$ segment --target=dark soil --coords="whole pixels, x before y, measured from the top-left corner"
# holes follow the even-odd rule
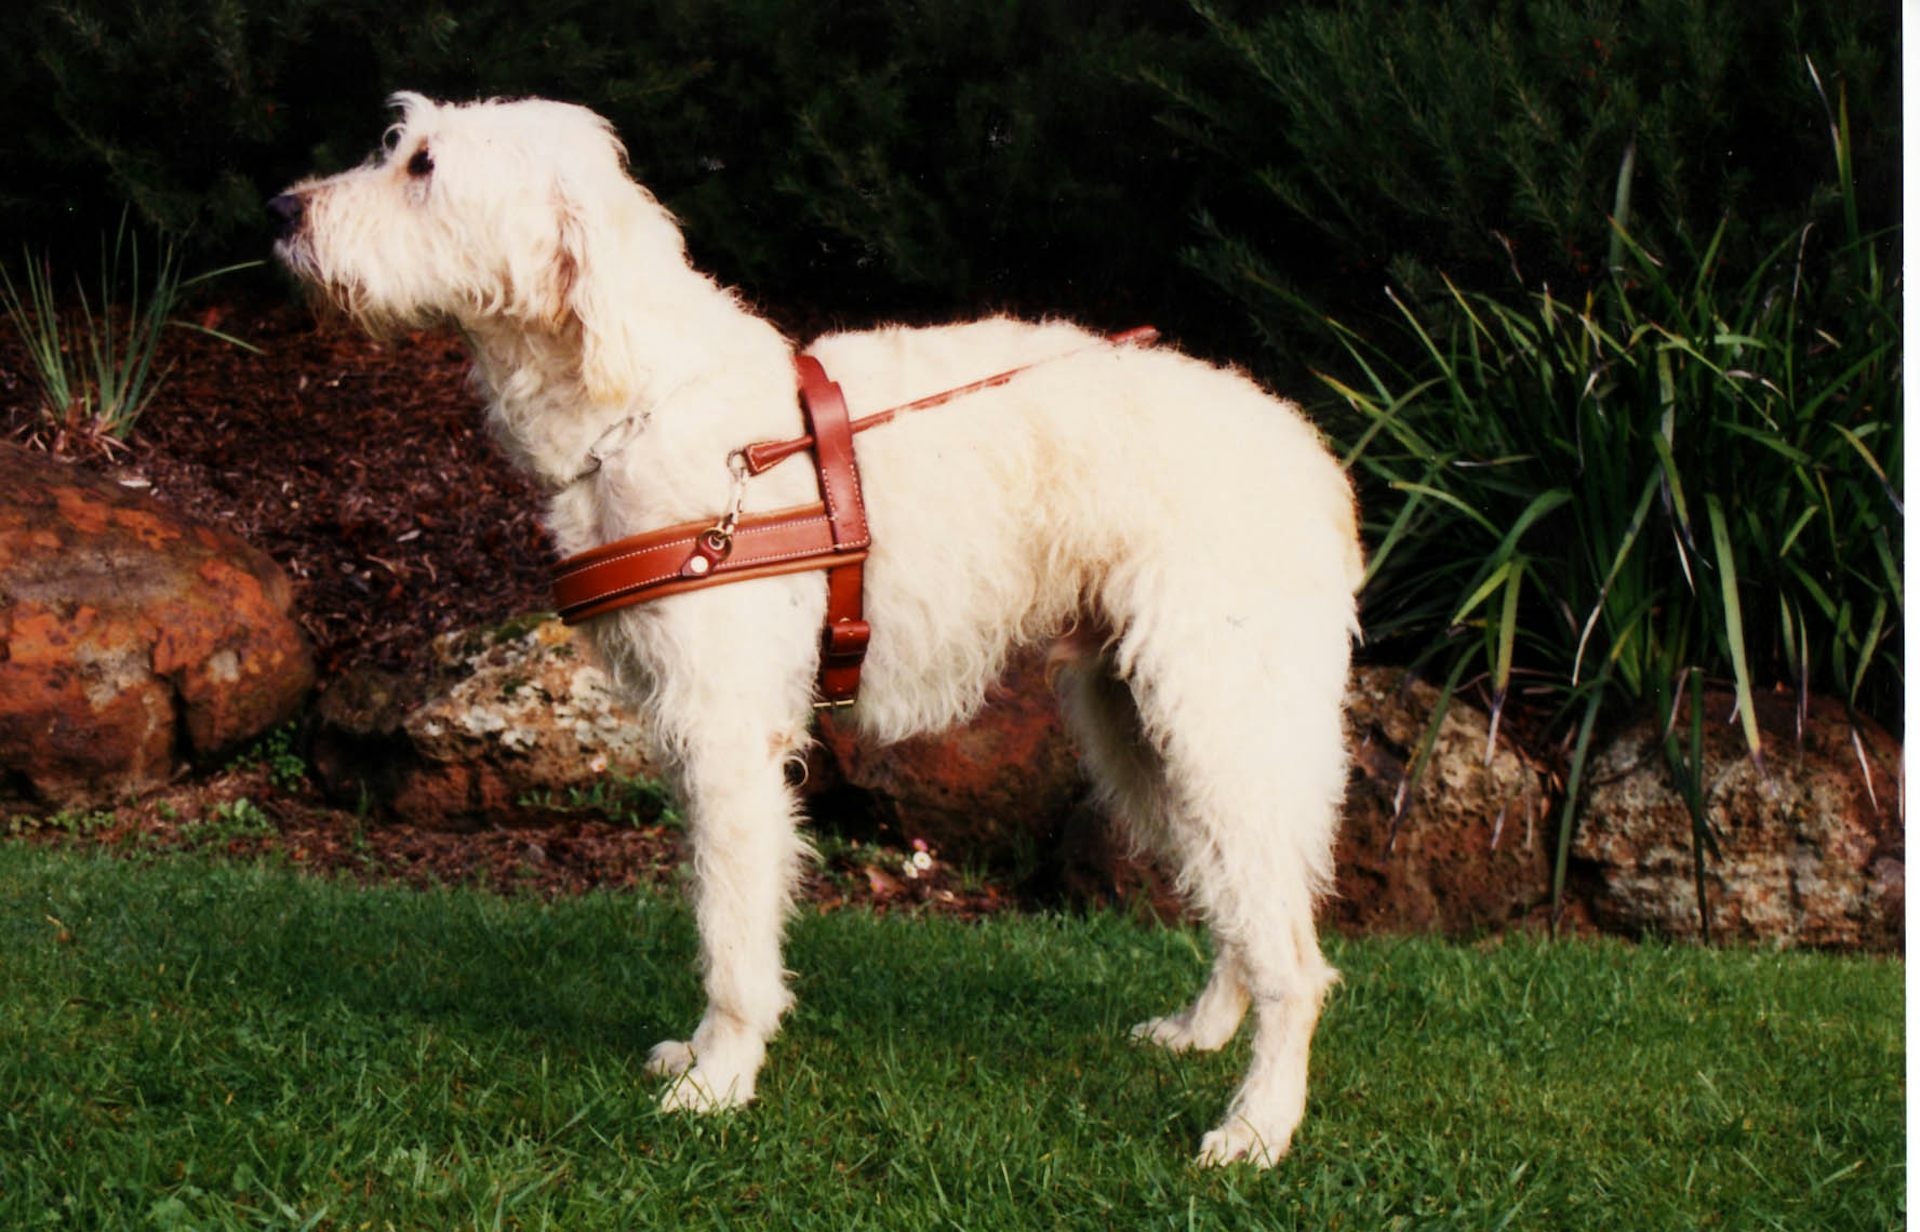
[[[202,314],[202,323],[241,337],[264,351],[257,356],[188,329],[170,330],[162,350],[168,373],[125,451],[103,458],[73,449],[86,464],[103,466],[126,482],[149,483],[155,498],[207,522],[225,526],[272,556],[293,579],[297,607],[314,645],[323,681],[353,662],[399,667],[421,653],[433,634],[545,606],[548,542],[536,519],[538,500],[496,453],[482,430],[477,397],[467,389],[465,348],[453,334],[417,331],[375,343],[338,318],[317,317],[295,303],[223,304]],[[32,401],[5,391],[5,413],[16,432],[31,425]]]
[[[462,341],[450,332],[416,331],[373,342],[344,321],[271,296],[230,300],[195,312],[193,319],[262,348],[257,355],[191,330],[169,329],[159,354],[165,379],[126,444],[58,438],[42,417],[26,354],[11,330],[0,326],[0,436],[39,443],[206,522],[227,528],[272,556],[291,576],[297,612],[314,645],[321,685],[363,663],[401,670],[423,658],[434,635],[550,607],[545,581],[551,546],[536,517],[539,501],[486,439]],[[269,856],[295,865],[411,884],[472,883],[507,891],[553,894],[674,881],[679,834],[668,827],[590,814],[460,834],[368,819],[326,803],[298,773],[269,773],[259,752],[207,768],[155,798],[86,817],[15,817],[5,827],[45,842],[100,844],[124,851],[187,848]],[[907,853],[827,839],[825,859],[807,883],[809,901],[823,908],[849,903],[979,914],[1014,904],[1016,895],[942,865],[907,875]]]

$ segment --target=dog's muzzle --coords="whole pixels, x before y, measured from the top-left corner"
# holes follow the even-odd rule
[[[266,204],[266,209],[275,222],[275,239],[282,241],[290,240],[296,234],[304,214],[304,203],[299,196],[288,192],[274,196]]]

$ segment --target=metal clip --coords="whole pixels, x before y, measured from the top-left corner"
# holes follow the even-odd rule
[[[680,571],[683,577],[702,578],[716,570],[727,558],[731,550],[732,544],[730,535],[717,526],[703,531],[695,540],[694,551],[683,564]]]
[[[699,534],[695,542],[695,551],[680,568],[682,576],[694,578],[704,577],[716,570],[727,558],[733,546],[733,537],[741,515],[749,472],[744,452],[736,449],[728,458],[731,487],[726,509],[719,521]]]
[[[702,535],[716,551],[723,554],[730,549],[733,535],[740,518],[745,497],[749,468],[744,450],[736,450],[728,455],[727,463],[730,475],[730,492],[725,512],[719,522]]]

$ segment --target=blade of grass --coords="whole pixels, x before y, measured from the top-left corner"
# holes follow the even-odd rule
[[[1738,590],[1738,576],[1721,506],[1716,494],[1709,493],[1705,499],[1720,579],[1724,621],[1722,629],[1734,671],[1738,710],[1752,760],[1757,768],[1764,769],[1761,739],[1754,704]]]
[[[1624,237],[1630,224],[1631,186],[1636,156],[1636,140],[1628,139],[1617,173],[1612,218],[1612,234],[1609,245],[1608,268],[1617,277],[1624,272]]]
[[[1573,833],[1579,814],[1579,799],[1594,728],[1605,694],[1605,688],[1611,673],[1611,663],[1588,688],[1586,705],[1569,765],[1566,792],[1558,825],[1551,889],[1549,935],[1556,935],[1564,908],[1564,894],[1567,866]]]
[[[1460,605],[1448,623],[1452,627],[1463,623],[1467,616],[1507,580],[1514,567],[1512,559],[1498,564],[1490,575]]]
[[[1517,624],[1519,599],[1528,561],[1523,557],[1513,562],[1508,574],[1498,632],[1488,736],[1483,762],[1491,765],[1511,674],[1513,647]]]
[[[1901,499],[1894,489],[1881,465],[1857,434],[1842,424],[1833,423],[1829,425],[1847,441],[1865,462],[1878,480],[1881,487],[1897,514],[1904,517],[1904,507]]]
[[[1577,687],[1585,649],[1590,635],[1601,614],[1612,588],[1637,540],[1659,485],[1660,473],[1656,471],[1649,475],[1608,571],[1600,586],[1593,606],[1578,638],[1570,681]]]
[[[1419,493],[1448,505],[1466,516],[1490,535],[1498,538],[1501,532],[1488,518],[1455,494],[1437,488],[1428,483],[1400,481],[1390,485],[1396,490]]]
[[[1696,668],[1689,671],[1691,711],[1689,730],[1689,764],[1687,768],[1685,793],[1691,821],[1693,867],[1701,943],[1711,944],[1711,914],[1707,896],[1706,863],[1708,849],[1713,848],[1716,859],[1719,853],[1707,822],[1704,795],[1704,673]]]
[[[1847,699],[1848,711],[1852,712],[1856,705],[1859,690],[1868,670],[1874,663],[1888,609],[1886,599],[1883,595],[1877,597],[1869,623],[1868,630],[1861,644],[1859,656],[1852,676]]]

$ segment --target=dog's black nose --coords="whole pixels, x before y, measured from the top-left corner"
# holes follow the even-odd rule
[[[277,239],[290,238],[299,225],[304,209],[302,199],[292,193],[284,193],[275,196],[266,203],[266,208],[275,221]]]

